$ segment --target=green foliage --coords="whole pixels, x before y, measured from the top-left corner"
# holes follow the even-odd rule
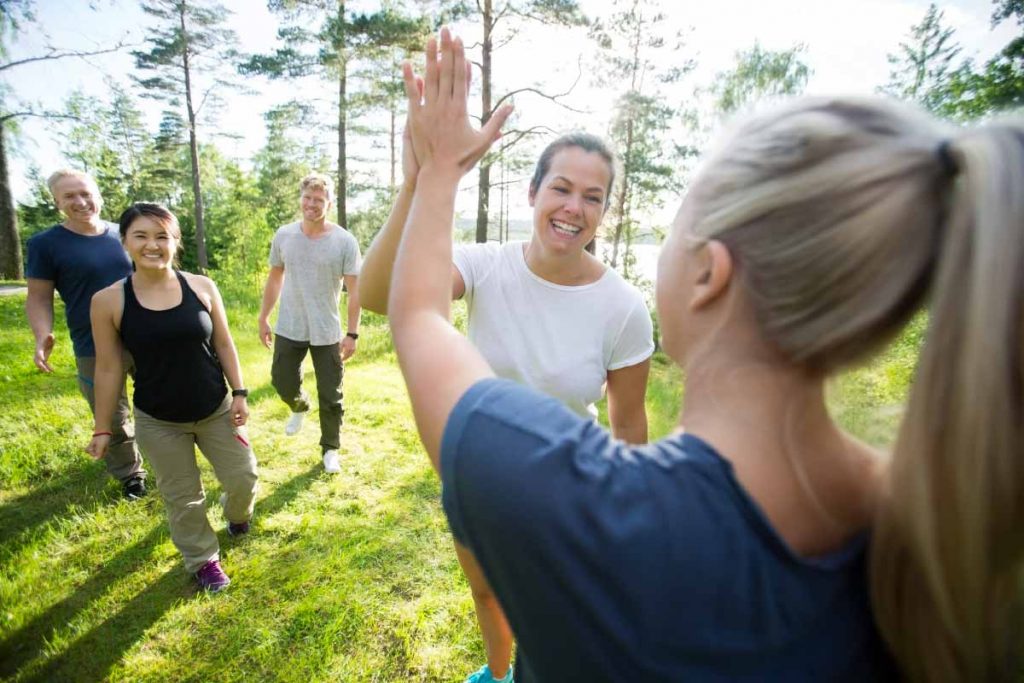
[[[811,72],[808,66],[803,61],[803,55],[806,49],[804,45],[797,45],[791,48],[778,51],[763,49],[757,41],[751,49],[736,54],[736,65],[732,70],[718,74],[712,87],[712,93],[715,98],[715,110],[720,114],[729,114],[753,104],[762,99],[799,94],[805,88]]]
[[[60,222],[63,218],[56,207],[47,185],[38,168],[33,166],[29,168],[30,197],[26,203],[19,202],[17,207],[18,217],[19,237],[21,241],[22,253],[26,253],[25,242],[34,235]]]
[[[919,103],[937,115],[961,121],[983,118],[997,112],[1024,107],[1024,34],[1016,36],[999,53],[979,67],[970,60],[963,60],[958,66],[952,61],[961,53],[952,29],[942,26],[943,14],[932,4],[921,22],[911,28],[910,43],[900,43],[901,53],[889,56],[894,68],[889,83],[880,90],[898,97]],[[992,26],[1015,16],[1019,26],[1024,26],[1024,7],[1019,0],[996,0]]]
[[[956,67],[954,61],[962,50],[954,39],[954,30],[943,25],[944,12],[940,11],[935,4],[931,4],[921,22],[912,26],[908,40],[900,44],[898,53],[888,55],[891,71],[889,81],[881,91],[902,99],[917,102],[935,114],[948,107],[951,94],[949,88],[951,79],[964,74],[968,67],[966,63]]]
[[[146,31],[150,49],[133,51],[137,69],[149,76],[134,79],[152,96],[167,101],[181,100],[186,94],[186,78],[185,59],[188,65],[188,78],[194,79],[200,73],[220,74],[225,62],[231,62],[232,49],[237,40],[234,32],[222,26],[228,11],[220,4],[211,0],[143,0],[140,5],[145,13],[158,21]],[[218,77],[215,84],[222,87],[229,83]],[[216,92],[211,92],[211,97],[217,98]]]
[[[355,13],[343,3],[326,3],[321,0],[276,0],[268,5],[288,22],[277,31],[282,44],[273,53],[249,55],[238,67],[242,74],[259,74],[275,79],[315,76],[334,81],[337,85],[337,118],[333,121],[316,121],[316,126],[337,129],[339,142],[336,172],[336,201],[339,224],[351,223],[347,207],[348,197],[355,194],[358,188],[350,186],[348,164],[349,134],[378,134],[376,130],[361,131],[348,123],[368,110],[385,107],[395,114],[402,94],[397,64],[411,52],[421,47],[429,28],[426,17],[408,15],[400,5],[392,3],[372,13]],[[307,27],[316,20],[321,22],[318,29],[311,30]]]
[[[316,162],[318,150],[315,145],[309,144],[308,140],[300,141],[290,132],[294,129],[300,129],[307,138],[310,125],[311,106],[296,102],[290,102],[270,110],[264,115],[267,125],[267,142],[254,159],[260,203],[266,214],[266,220],[270,226],[276,227],[294,221],[298,214],[299,183],[314,167],[321,168]]]
[[[664,16],[650,0],[621,0],[615,3],[615,11],[607,22],[592,24],[590,35],[601,47],[600,58],[603,67],[599,81],[608,86],[622,89],[615,103],[613,120],[609,134],[617,149],[621,162],[621,173],[607,220],[613,225],[610,235],[611,247],[604,252],[610,267],[619,267],[626,278],[635,279],[632,245],[642,234],[640,225],[659,209],[667,190],[677,185],[680,160],[677,147],[669,142],[670,129],[677,113],[665,100],[664,86],[678,81],[695,67],[695,61],[681,57],[683,42],[681,34],[666,36],[658,29],[664,22]]]

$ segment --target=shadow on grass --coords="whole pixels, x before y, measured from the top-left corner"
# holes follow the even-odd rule
[[[25,680],[40,681],[67,680],[102,680],[111,668],[176,601],[195,595],[195,586],[179,567],[166,572],[123,606],[118,612],[79,638],[66,650],[29,673]],[[114,582],[136,570],[147,562],[156,546],[162,543],[168,533],[165,522],[160,522],[136,543],[118,553],[71,595],[52,606],[0,643],[0,677],[12,677],[26,664],[39,657],[55,631],[69,624],[77,613],[105,594]],[[269,516],[282,509],[321,474],[321,466],[316,465],[281,484],[257,505],[257,514]]]
[[[300,493],[309,488],[310,484],[324,473],[322,466],[318,462],[305,471],[278,485],[272,493],[264,498],[257,500],[254,513],[257,522],[260,517],[270,517],[280,511]]]
[[[80,637],[66,650],[43,664],[39,669],[29,672],[24,680],[43,682],[62,680],[83,680],[96,681],[105,679],[113,667],[127,650],[178,601],[194,593],[191,583],[186,581],[179,566],[169,570],[123,605],[120,610]]]
[[[103,595],[115,581],[137,569],[148,560],[154,549],[167,534],[163,523],[153,526],[143,538],[118,553],[70,595],[52,606],[0,643],[0,674],[7,676],[16,673],[25,663],[37,658],[55,630],[62,628],[72,621],[78,612]],[[82,660],[87,661],[93,657],[102,657],[103,653],[112,649],[106,645]],[[182,595],[180,590],[160,607],[158,617],[171,602]],[[67,652],[56,659],[61,660],[67,658]],[[130,633],[122,633],[119,638],[127,637]],[[70,649],[75,650],[82,638]],[[49,680],[57,678],[51,674]]]
[[[265,400],[272,399],[277,399],[277,394],[271,383],[267,382],[251,390],[247,400],[251,406],[255,406]]]
[[[38,528],[64,515],[73,507],[87,513],[113,500],[103,492],[109,483],[108,475],[92,463],[83,461],[69,465],[67,470],[60,477],[53,479],[41,487],[36,487],[0,506],[0,529],[4,530],[0,544],[0,564],[5,564],[20,551],[22,547],[37,536]]]

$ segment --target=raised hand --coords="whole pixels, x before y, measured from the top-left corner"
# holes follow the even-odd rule
[[[427,42],[425,75],[421,86],[408,63],[402,67],[409,106],[409,128],[415,156],[421,171],[428,168],[432,173],[465,175],[499,137],[501,127],[513,109],[508,105],[499,108],[481,129],[477,130],[472,127],[468,116],[467,105],[470,77],[470,66],[466,59],[461,39],[453,38],[446,27],[441,31],[440,50],[436,39],[432,38]]]

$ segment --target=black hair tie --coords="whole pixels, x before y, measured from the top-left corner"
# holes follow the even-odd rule
[[[960,169],[958,164],[952,153],[950,140],[944,140],[938,144],[937,152],[937,156],[943,171],[948,177],[954,177],[958,174]]]

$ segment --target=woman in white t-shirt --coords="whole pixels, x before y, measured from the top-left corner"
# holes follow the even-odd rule
[[[651,318],[640,292],[588,251],[607,209],[614,179],[614,156],[598,137],[577,132],[556,139],[541,154],[529,188],[528,202],[533,209],[534,230],[529,242],[461,245],[453,252],[452,297],[467,299],[469,316],[468,335],[499,376],[518,381],[558,398],[581,415],[597,416],[594,404],[607,388],[609,422],[614,436],[631,443],[647,442],[647,423],[644,402],[651,353],[654,349]],[[392,267],[415,190],[418,165],[407,130],[404,141],[403,160],[404,181],[389,218],[366,255],[359,283],[360,302],[367,309],[386,314]],[[502,611],[470,551],[456,543],[457,554],[471,586],[489,663],[466,680],[474,682],[511,681],[512,635]]]

